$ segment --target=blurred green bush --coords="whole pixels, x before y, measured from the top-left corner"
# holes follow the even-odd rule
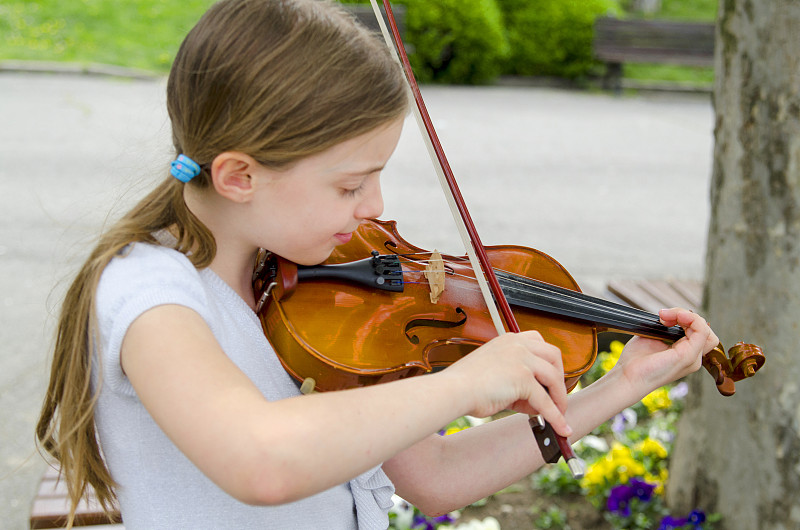
[[[479,84],[489,82],[500,75],[510,51],[507,41],[501,13],[496,0],[393,0],[392,4],[405,6],[405,33],[402,39],[414,49],[409,58],[419,83]],[[340,0],[344,3],[370,4],[369,0]]]
[[[575,78],[587,74],[595,64],[592,54],[593,22],[597,16],[620,13],[618,0],[435,0],[394,0],[393,4],[400,4],[406,7],[404,40],[414,48],[410,60],[419,82],[462,84],[477,84],[490,82],[499,75],[553,76]],[[370,0],[342,0],[343,2],[368,4]]]
[[[596,17],[609,14],[618,16],[620,9],[617,0],[503,0],[499,3],[503,13],[508,41],[512,50],[503,73],[512,75],[551,76],[575,78],[588,74],[595,64],[592,52],[593,26]]]
[[[510,51],[503,24],[501,12],[495,0],[438,0],[434,2],[427,0],[399,0],[407,6],[406,23],[406,32],[408,40],[414,47],[411,63],[420,82],[480,84],[491,81],[500,74]]]

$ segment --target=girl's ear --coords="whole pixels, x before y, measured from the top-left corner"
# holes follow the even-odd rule
[[[235,202],[247,202],[251,199],[254,192],[254,180],[253,176],[259,166],[255,159],[241,152],[229,151],[217,155],[211,163],[211,177],[214,188],[220,195]]]

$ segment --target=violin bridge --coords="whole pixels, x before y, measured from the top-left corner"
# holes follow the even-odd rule
[[[440,253],[435,249],[431,254],[431,256],[425,269],[424,274],[429,283],[430,293],[430,299],[432,303],[436,304],[444,291],[445,283],[445,272],[444,261]]]

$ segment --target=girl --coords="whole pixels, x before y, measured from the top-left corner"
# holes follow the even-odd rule
[[[177,158],[163,183],[103,235],[67,293],[59,321],[51,379],[36,433],[42,447],[59,460],[75,503],[89,483],[105,505],[117,496],[126,528],[385,528],[393,491],[431,515],[445,513],[484,497],[531,473],[543,463],[524,413],[444,438],[434,433],[449,421],[466,414],[485,417],[505,409],[542,414],[560,435],[580,437],[656,388],[698,369],[702,355],[719,342],[700,316],[675,308],[660,313],[663,324],[684,326],[687,336],[669,347],[655,341],[632,339],[616,367],[593,386],[567,398],[560,352],[533,331],[498,337],[440,373],[366,388],[303,396],[280,364],[261,331],[250,281],[255,254],[261,246],[299,264],[319,264],[366,219],[379,216],[383,208],[378,176],[397,144],[408,103],[402,74],[383,45],[335,6],[316,0],[223,0],[208,11],[183,41],[169,76],[167,96]]]

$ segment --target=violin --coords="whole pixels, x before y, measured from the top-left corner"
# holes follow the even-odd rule
[[[437,171],[467,251],[467,258],[446,257],[419,249],[399,236],[392,222],[365,223],[355,238],[320,267],[300,267],[265,252],[260,253],[254,276],[254,287],[263,329],[289,373],[304,381],[301,390],[327,390],[372,384],[425,373],[458,360],[499,333],[535,329],[563,351],[566,387],[571,390],[596,359],[597,333],[600,329],[617,330],[670,341],[683,337],[683,329],[663,327],[656,316],[583,295],[568,272],[550,257],[532,249],[512,246],[485,248],[481,242],[426,109],[388,0],[382,2],[392,34],[385,26],[377,0],[370,0],[389,49],[394,51],[404,71],[416,104],[414,114],[427,133],[429,151],[438,161]],[[760,347],[738,343],[727,356],[720,345],[702,361],[724,395],[733,394],[733,381],[753,375],[765,362]],[[553,463],[562,455],[575,478],[583,476],[583,465],[565,438],[556,434],[540,416],[528,420],[544,460]],[[310,281],[321,282],[318,289],[307,288]]]
[[[316,391],[330,391],[376,384],[424,374],[449,366],[497,335],[476,281],[476,274],[466,257],[444,256],[416,247],[399,235],[394,221],[371,220],[362,224],[347,244],[337,247],[329,259],[319,266],[300,266],[262,250],[254,272],[254,289],[258,303],[257,312],[265,333],[287,372]],[[521,245],[486,246],[487,255],[521,330],[538,330],[546,341],[561,348],[566,387],[571,391],[593,364],[597,355],[597,333],[604,331],[614,331],[673,342],[685,335],[680,326],[666,327],[660,321],[658,315],[584,294],[567,270],[548,254]],[[752,376],[766,361],[758,345],[738,343],[726,354],[721,344],[704,357],[703,363],[723,395],[733,395],[736,381]]]

